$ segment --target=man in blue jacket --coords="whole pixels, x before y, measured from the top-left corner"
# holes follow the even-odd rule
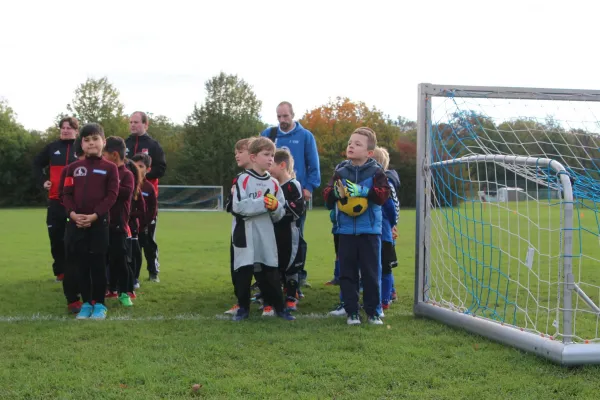
[[[321,180],[319,159],[316,142],[312,133],[306,129],[298,122],[294,120],[294,112],[291,103],[284,101],[279,104],[276,110],[279,126],[277,127],[271,127],[262,132],[262,136],[268,137],[275,142],[277,148],[281,148],[289,150],[294,159],[294,167],[296,175],[296,179],[300,182],[302,188],[305,201],[309,201],[314,190],[320,186]],[[304,236],[304,225],[306,217],[306,212],[299,220],[299,224],[301,235]],[[301,285],[306,284],[306,271],[300,271],[300,281]]]

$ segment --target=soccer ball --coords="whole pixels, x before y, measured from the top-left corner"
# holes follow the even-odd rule
[[[367,210],[368,206],[368,202],[366,198],[362,197],[350,197],[347,192],[345,187],[346,197],[338,200],[337,205],[339,210],[351,217],[356,217],[362,214]]]

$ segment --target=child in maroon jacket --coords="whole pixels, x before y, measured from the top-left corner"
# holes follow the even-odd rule
[[[63,183],[63,201],[69,220],[65,236],[65,243],[68,253],[72,255],[77,268],[79,287],[83,303],[76,319],[105,319],[107,311],[104,302],[106,283],[105,265],[109,239],[109,211],[117,199],[119,188],[119,177],[116,165],[102,158],[102,151],[105,141],[103,128],[98,124],[92,123],[84,126],[80,133],[85,159],[74,162],[68,166]]]
[[[133,305],[129,293],[133,284],[133,274],[127,261],[128,257],[128,238],[130,237],[129,220],[131,201],[134,189],[134,177],[130,170],[126,168],[124,160],[125,154],[125,142],[121,137],[108,137],[103,153],[105,159],[112,162],[117,166],[119,175],[119,190],[117,200],[110,210],[109,238],[109,290],[105,297],[117,297],[118,289],[118,301],[127,308]]]
[[[131,158],[141,172],[142,176],[144,177],[141,190],[146,206],[146,213],[145,218],[140,219],[139,244],[144,250],[147,262],[147,267],[149,274],[149,280],[155,282],[159,282],[158,274],[159,268],[157,257],[157,249],[155,245],[155,241],[150,236],[154,231],[151,226],[156,224],[156,218],[158,209],[157,204],[157,196],[153,185],[145,178],[147,172],[151,166],[151,158],[146,154],[136,154]],[[136,277],[139,285],[139,276],[141,268],[141,253],[139,258],[139,265],[137,268]]]
[[[145,218],[146,206],[141,190],[143,182],[143,177],[141,172],[134,162],[130,159],[126,159],[125,164],[127,168],[131,171],[134,177],[134,190],[131,205],[129,223],[129,227],[131,235],[128,241],[128,261],[132,274],[133,280],[130,287],[130,298],[135,300],[136,296],[135,290],[140,287],[138,278],[139,270],[137,270],[138,260],[141,267],[141,254],[139,242],[140,219]]]

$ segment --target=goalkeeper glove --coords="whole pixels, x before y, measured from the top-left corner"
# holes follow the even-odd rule
[[[364,186],[358,185],[349,181],[347,181],[347,186],[348,192],[351,197],[366,197],[368,196],[369,188],[368,188]]]
[[[334,191],[334,196],[338,199],[342,199],[346,197],[346,194],[344,186],[341,180],[339,179],[334,183],[333,187]]]
[[[269,193],[268,189],[264,197],[264,205],[267,210],[271,211],[275,211],[278,207],[279,203],[275,196]]]

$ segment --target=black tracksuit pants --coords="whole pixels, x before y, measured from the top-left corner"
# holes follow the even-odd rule
[[[50,199],[48,203],[46,223],[47,225],[51,248],[51,252],[53,259],[53,264],[52,266],[54,275],[57,276],[65,272],[65,242],[64,242],[66,222],[67,215],[65,209],[59,200]]]

